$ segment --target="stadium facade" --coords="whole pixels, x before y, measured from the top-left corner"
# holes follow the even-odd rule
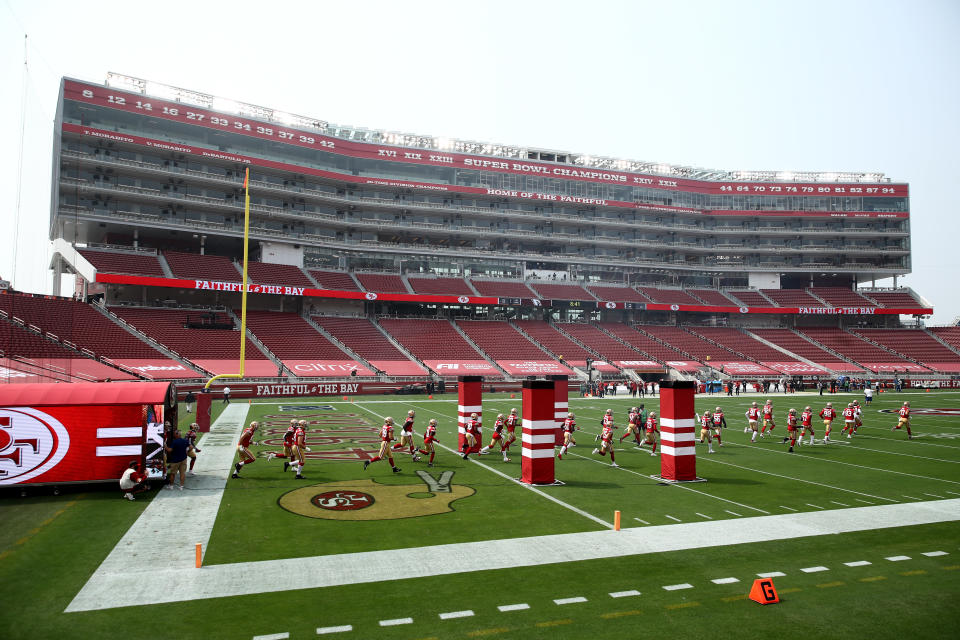
[[[662,372],[681,356],[701,366],[711,358],[681,337],[646,331],[647,349],[603,323],[617,323],[643,332],[642,326],[763,328],[898,329],[903,316],[923,317],[933,310],[916,292],[895,285],[911,269],[909,187],[877,173],[829,173],[715,170],[592,156],[577,153],[354,128],[112,73],[103,85],[63,78],[56,116],[50,225],[55,291],[64,273],[77,274],[76,296],[117,308],[168,306],[231,310],[239,307],[244,225],[243,176],[250,175],[250,308],[314,318],[324,316],[365,318],[424,373],[445,374],[429,364],[402,326],[377,325],[381,316],[512,321],[597,325],[598,339],[625,344],[640,361]],[[588,359],[606,361],[612,372],[629,373],[625,354],[618,363],[568,326],[563,337]],[[332,327],[314,327],[356,360],[363,375],[399,374],[362,357]],[[484,331],[454,324],[455,333],[493,367],[497,345],[483,346]],[[538,327],[510,326],[561,364],[561,350]],[[845,361],[841,347],[805,334],[801,339]],[[800,370],[762,366],[748,348],[744,357],[771,375]],[[721,345],[725,337],[697,335],[697,342]],[[876,281],[893,277],[894,288],[875,288]],[[516,372],[496,364],[498,375],[520,375]],[[263,353],[276,363],[287,364],[265,347]],[[896,369],[875,361],[874,373]],[[797,362],[805,359],[772,343]],[[744,354],[727,346],[725,358]],[[677,351],[656,354],[661,345]]]

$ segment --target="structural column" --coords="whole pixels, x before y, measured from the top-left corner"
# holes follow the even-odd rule
[[[523,382],[522,393],[523,406],[522,413],[522,440],[521,481],[530,484],[552,484],[556,483],[555,474],[554,449],[556,441],[556,415],[554,389],[554,380],[527,380]]]
[[[211,394],[205,390],[201,390],[196,396],[197,400],[196,407],[196,420],[201,432],[209,432],[211,424],[211,406],[212,398]]]
[[[554,382],[554,400],[556,427],[556,444],[561,447],[563,443],[562,425],[569,411],[568,390],[568,375],[549,375],[545,378]]]
[[[696,456],[695,443],[696,415],[694,403],[695,395],[695,381],[660,381],[661,474],[663,480],[678,481],[698,481],[696,473]]]
[[[466,430],[465,426],[473,412],[478,414],[478,421],[482,422],[482,376],[458,376],[458,451],[463,451]],[[469,451],[473,453],[479,452],[482,445],[481,438],[478,437],[474,447]]]

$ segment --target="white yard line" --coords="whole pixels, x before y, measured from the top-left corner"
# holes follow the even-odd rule
[[[704,514],[698,513],[700,512],[695,512],[695,516],[696,515],[703,518],[708,520],[712,520],[713,518]]]
[[[734,467],[763,474],[806,483],[855,494],[869,497],[890,502],[895,502],[894,500],[877,496],[870,494],[814,481],[802,478],[793,477],[753,468],[748,467],[718,460],[714,457],[707,457],[702,459],[715,463]]]
[[[713,579],[710,581],[715,584],[729,584],[738,583],[740,579],[733,577],[729,577],[725,578]]]
[[[577,603],[587,602],[587,598],[580,596],[576,597],[573,597],[557,599],[553,600],[555,604],[560,605],[572,604]]]
[[[161,603],[376,582],[609,558],[610,548],[638,549],[644,554],[702,548],[703,540],[713,540],[722,546],[917,525],[960,520],[960,499],[831,510],[623,529],[619,531],[606,530],[432,546],[415,549],[401,549],[207,566],[200,570],[166,565],[156,562],[157,545],[150,543],[150,548],[124,566],[122,571],[95,574],[66,610],[71,612]],[[87,587],[98,582],[96,590]]]
[[[461,610],[463,611],[458,611],[442,613],[439,614],[439,618],[442,620],[454,619],[458,618],[471,617],[475,615],[472,610]]]
[[[667,514],[665,514],[665,517],[676,522],[682,522],[682,520]]]
[[[379,621],[379,626],[383,627],[390,626],[395,626],[413,623],[413,618],[406,618],[383,620]]]
[[[352,625],[339,625],[341,626],[322,627],[316,629],[317,635],[323,635],[328,634],[345,632],[352,631],[353,629]]]
[[[668,591],[683,590],[693,588],[693,585],[686,583],[679,584],[662,586],[663,589]]]
[[[637,517],[634,517],[635,520],[645,525],[649,525],[650,523]]]
[[[628,591],[614,592],[609,593],[610,597],[615,598],[631,597],[636,596],[640,596],[642,592],[635,590],[626,590]]]
[[[852,562],[848,562],[842,563],[848,567],[853,567],[868,566],[872,564],[871,562],[867,561],[854,561]]]
[[[937,557],[941,556],[948,555],[948,553],[943,551],[934,551],[930,552],[924,552],[921,554],[927,557]]]
[[[912,477],[923,479],[960,485],[960,481],[956,481],[910,473],[874,467],[836,460],[817,457],[805,456],[797,456],[784,451],[779,451],[766,448],[757,448],[733,442],[734,446],[762,451],[775,454],[791,456],[794,460],[803,460],[816,461],[855,467],[883,473],[887,473]],[[708,460],[715,460],[712,458],[704,458]]]
[[[832,500],[830,502],[837,505],[845,507],[849,507],[850,505],[840,502]]]
[[[828,571],[830,568],[823,566],[815,566],[813,567],[801,568],[800,571],[804,573],[815,573],[819,572]]]
[[[253,636],[252,640],[285,640],[289,638],[289,632],[278,633]]]
[[[960,447],[927,442],[922,442],[915,440],[910,441],[912,445],[933,446],[952,449],[955,450],[960,450]],[[862,434],[858,434],[857,438],[877,439],[883,441],[894,441],[892,438],[886,437],[873,436]]]
[[[781,508],[788,510],[792,512],[798,512],[798,510],[784,505],[780,505]]]
[[[951,460],[922,456],[894,451],[877,450],[875,449],[864,447],[857,445],[856,450],[875,452],[884,454],[895,455],[903,457],[908,457],[921,459],[940,462],[956,464],[960,464],[960,460]],[[864,436],[858,435],[857,439]]]
[[[777,571],[772,572],[760,573],[756,575],[761,578],[783,577],[787,574]]]
[[[526,610],[530,608],[529,604],[523,603],[507,605],[501,605],[497,607],[500,612],[509,612],[513,611]]]
[[[896,562],[909,560],[912,558],[911,557],[903,555],[898,555],[900,556],[896,556],[886,557],[885,559],[892,562]]]

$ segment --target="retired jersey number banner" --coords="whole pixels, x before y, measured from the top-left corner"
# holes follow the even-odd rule
[[[156,420],[156,416],[148,415],[147,406],[131,405],[26,407],[0,407],[0,485],[43,483],[47,484],[109,480],[118,480],[129,461],[143,459],[148,432],[147,419]]]

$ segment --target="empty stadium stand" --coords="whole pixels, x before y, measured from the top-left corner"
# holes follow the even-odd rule
[[[824,303],[819,300],[802,289],[762,289],[761,292],[780,306],[789,307],[824,307]]]
[[[226,281],[231,282],[239,282],[243,275],[231,259],[222,256],[194,254],[171,251],[164,251],[163,256],[174,276],[180,278]]]
[[[507,297],[518,298],[530,298],[537,297],[537,294],[528,287],[525,283],[520,281],[500,280],[471,279],[471,283],[478,292],[483,296]]]
[[[587,289],[599,299],[602,301],[621,302],[637,302],[646,303],[652,300],[632,288],[624,286],[612,286],[588,285]]]
[[[951,346],[955,349],[960,350],[960,326],[948,326],[944,327],[934,327],[927,329],[938,338]]]
[[[314,284],[303,272],[298,266],[251,261],[248,264],[248,277],[250,281],[258,284],[275,285],[308,288],[315,288]]]
[[[335,271],[330,271],[310,269],[309,273],[319,285],[323,289],[347,291],[359,291],[360,289],[355,281],[348,273]]]
[[[239,351],[240,335],[238,330],[187,328],[188,321],[198,321],[205,312],[173,309],[114,307],[110,310],[130,325],[141,331],[169,349],[189,359],[198,366],[212,373],[237,373],[239,368]],[[251,377],[264,376],[278,376],[278,367],[261,352],[250,339],[246,338],[245,354],[247,375]],[[220,312],[215,319],[225,324],[233,324],[232,318]]]
[[[702,365],[671,346],[666,345],[643,333],[625,324],[609,322],[603,322],[596,325],[639,351],[656,360],[666,363],[670,366],[682,371],[694,371]]]
[[[12,321],[0,318],[0,383],[23,382],[57,382],[121,380],[135,380],[134,376],[85,356]]]
[[[778,305],[773,304],[757,291],[749,290],[732,290],[725,293],[729,296],[740,302],[741,306],[756,307],[773,307]]]
[[[679,289],[660,289],[652,287],[638,287],[639,291],[656,303],[671,304],[700,305],[702,303],[687,292]]]
[[[554,358],[519,332],[510,323],[503,321],[476,321],[460,320],[456,323],[472,341],[483,351],[495,361],[517,358],[531,360],[553,360]]]
[[[529,287],[535,291],[540,298],[550,300],[556,299],[565,300],[596,301],[596,299],[585,289],[582,286],[573,284],[559,284],[534,281],[528,283]]]
[[[875,307],[877,303],[848,288],[842,287],[811,287],[809,291],[833,306],[838,307],[848,306],[859,307]]]
[[[901,372],[909,370],[918,371],[925,371],[925,369],[894,354],[871,344],[851,333],[837,328],[803,328],[798,330],[804,335],[862,366],[876,372],[897,370]]]
[[[594,325],[579,323],[558,323],[554,325],[562,332],[589,346],[605,361],[620,368],[628,369],[658,370],[643,361],[655,360],[648,355],[626,345],[606,333]]]
[[[740,356],[722,347],[713,344],[678,327],[654,325],[637,325],[637,328],[665,342],[680,351],[688,353],[700,362],[705,362],[708,355],[713,360],[720,362],[742,360]]]
[[[356,277],[365,291],[381,293],[410,293],[400,276],[395,274],[373,273],[356,273]]]
[[[866,292],[864,293],[884,307],[900,308],[915,308],[921,306],[920,301],[915,298],[909,293],[905,291],[899,291],[897,292]]]
[[[302,317],[294,313],[288,313],[247,310],[247,327],[271,352],[283,361],[291,360],[352,361],[352,357],[317,331]]]
[[[395,346],[367,318],[352,318],[311,316],[312,320],[352,351],[375,367],[388,375],[399,376],[423,376],[428,372]]]
[[[78,252],[85,258],[101,273],[163,277],[165,275],[157,255],[153,253],[130,251],[119,251],[84,248],[78,248]]]
[[[557,357],[563,357],[564,361],[575,366],[584,366],[587,359],[598,359],[598,355],[587,350],[546,322],[530,320],[517,320],[513,323],[539,344]]]
[[[844,373],[862,372],[863,368],[839,359],[836,355],[809,341],[792,330],[779,328],[777,329],[749,329],[750,332],[795,354],[835,372]]]
[[[853,333],[906,357],[921,363],[931,369],[945,373],[955,373],[960,372],[960,356],[921,329],[853,329]]]
[[[706,304],[714,306],[741,306],[738,302],[733,300],[720,291],[715,289],[687,289],[688,293],[703,301]]]
[[[487,362],[484,356],[465,340],[449,321],[437,319],[400,319],[384,318],[379,321],[382,328],[420,360],[441,374],[476,372],[486,376],[502,377],[502,373]],[[438,365],[451,365],[451,367],[442,367]],[[460,365],[453,369],[454,364]]]
[[[408,282],[415,293],[420,294],[461,295],[471,296],[475,295],[464,280],[460,278],[456,278],[436,277],[438,278],[408,276]]]

